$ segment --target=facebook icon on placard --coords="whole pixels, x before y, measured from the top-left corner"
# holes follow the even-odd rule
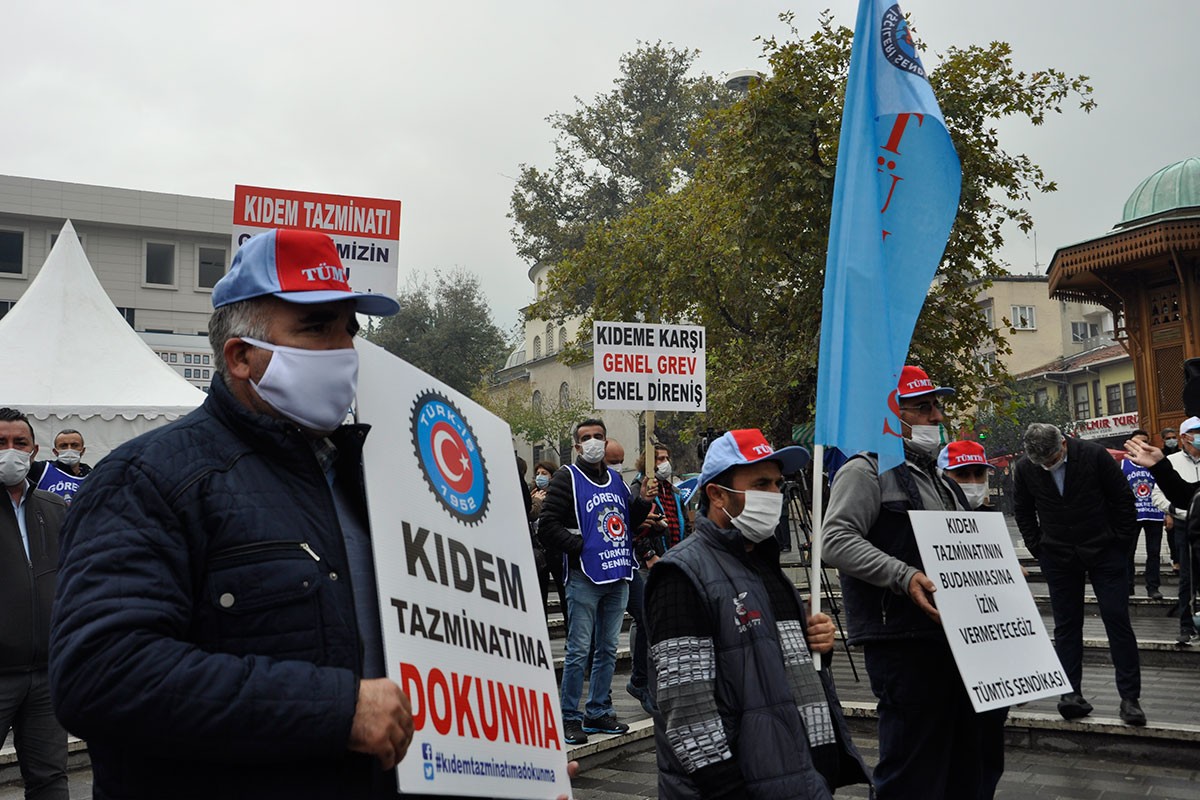
[[[430,781],[434,780],[435,774],[433,759],[433,754],[432,745],[428,743],[423,743],[421,748],[422,752],[422,757],[424,761],[424,776],[426,780]]]

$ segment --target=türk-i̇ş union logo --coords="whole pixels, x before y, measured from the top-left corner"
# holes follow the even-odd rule
[[[623,544],[626,537],[626,529],[624,515],[621,509],[616,507],[607,507],[601,510],[599,524],[599,530],[604,539],[611,544]]]
[[[477,524],[486,514],[489,496],[485,462],[472,429],[457,407],[446,397],[430,390],[418,396],[413,406],[412,427],[415,452],[426,482],[443,507],[455,518],[467,524]]]
[[[911,35],[908,24],[899,5],[893,5],[882,14],[880,37],[883,54],[886,60],[893,65],[923,78],[927,77]]]

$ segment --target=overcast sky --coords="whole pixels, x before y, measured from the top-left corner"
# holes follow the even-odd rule
[[[699,70],[714,75],[763,66],[758,35],[788,36],[777,15],[790,7],[803,34],[811,32],[823,7],[851,26],[857,4],[851,0],[779,2],[690,0],[574,2],[568,0],[316,2],[112,0],[20,0],[6,12],[7,35],[0,51],[0,106],[9,110],[0,132],[0,174],[231,199],[235,183],[402,200],[400,274],[461,266],[480,275],[498,323],[510,326],[533,293],[509,236],[508,203],[520,163],[549,166],[553,153],[547,116],[610,89],[621,56],[642,41],[662,41],[700,49]],[[1200,3],[1195,0],[1092,0],[1010,0],[982,4],[960,0],[911,0],[902,4],[929,50],[1007,40],[1021,69],[1052,67],[1091,76],[1099,108],[1088,116],[1073,107],[1040,127],[1001,125],[1004,146],[1031,155],[1061,187],[1057,193],[1033,199],[1042,269],[1056,248],[1101,234],[1119,220],[1124,201],[1141,180],[1161,167],[1200,153],[1196,83],[1200,70]],[[1034,268],[1034,242],[1015,229],[1003,254],[1016,273]]]

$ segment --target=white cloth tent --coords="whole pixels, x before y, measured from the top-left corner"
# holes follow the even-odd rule
[[[85,462],[93,464],[118,445],[142,433],[185,415],[203,402],[205,395],[164,362],[125,321],[100,284],[68,219],[38,275],[20,299],[0,321],[0,373],[5,376],[0,389],[0,406],[12,407],[30,416],[39,448],[39,460],[52,459],[53,435],[65,428],[75,428],[83,434],[86,446]]]

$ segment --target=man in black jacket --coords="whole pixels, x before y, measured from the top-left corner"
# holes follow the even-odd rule
[[[17,757],[28,800],[67,800],[67,735],[55,718],[51,705],[47,671],[49,626],[57,572],[59,531],[65,511],[65,501],[50,493],[35,489],[28,476],[31,460],[37,449],[31,425],[23,414],[12,408],[0,408],[0,481],[4,486],[7,503],[0,503],[0,591],[0,743],[12,728],[16,733]]]
[[[108,455],[85,481],[63,528],[61,569],[51,636],[50,676],[56,712],[67,728],[88,741],[97,798],[375,799],[396,797],[393,769],[409,748],[413,728],[409,700],[386,674],[361,460],[367,426],[342,424],[357,390],[356,314],[391,315],[400,307],[392,297],[352,292],[332,239],[320,233],[280,229],[253,237],[240,248],[227,275],[215,286],[209,332],[219,373],[203,406],[180,421],[137,438]]]
[[[1082,696],[1082,637],[1085,576],[1090,578],[1108,638],[1120,698],[1119,717],[1129,725],[1146,725],[1146,717],[1139,703],[1141,684],[1137,643],[1129,618],[1127,556],[1138,533],[1134,497],[1118,464],[1101,445],[1078,439],[1066,439],[1055,425],[1036,423],[1029,425],[1024,438],[1026,455],[1017,462],[1014,471],[1015,518],[1027,547],[1038,560],[1047,583],[1055,625],[1055,648],[1072,685],[1072,691],[1062,696],[1057,708],[1064,719],[1076,719],[1090,714],[1094,707]]]
[[[563,466],[552,476],[539,521],[539,538],[550,552],[567,555],[567,646],[560,690],[565,742],[570,745],[587,743],[587,733],[625,733],[629,727],[617,720],[613,711],[610,691],[618,638],[635,567],[630,534],[646,517],[656,484],[648,480],[635,500],[619,474],[604,463],[607,437],[604,422],[595,418],[579,422],[571,434],[578,454],[575,464]],[[589,650],[594,650],[588,700],[583,714],[579,712],[584,670]]]

